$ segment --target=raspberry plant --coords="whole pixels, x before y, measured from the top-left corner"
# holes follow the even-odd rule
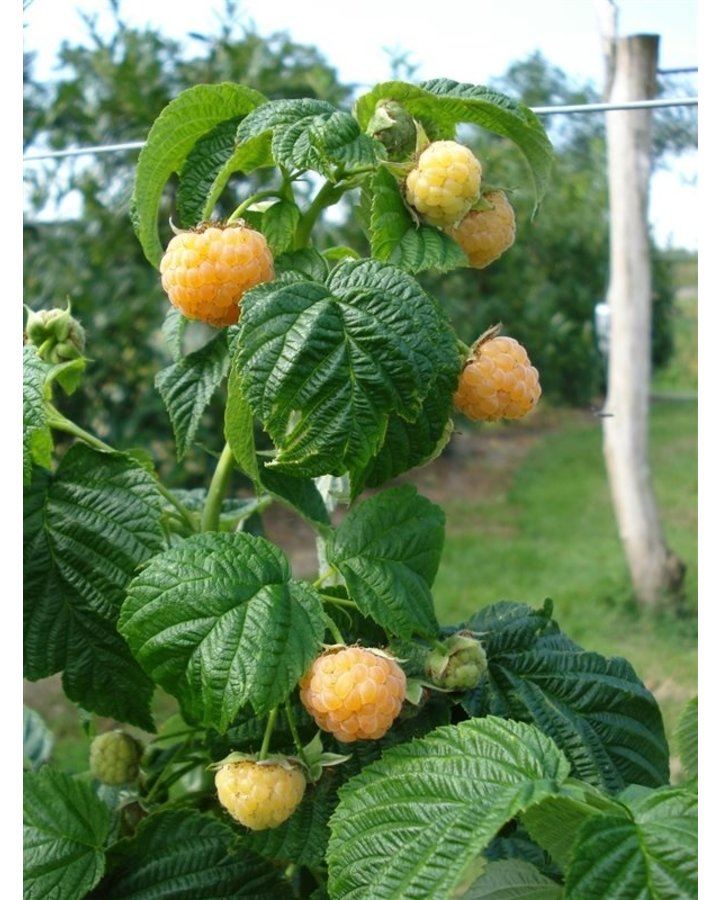
[[[441,558],[445,519],[442,509],[394,478],[435,459],[451,436],[461,374],[475,352],[460,343],[440,300],[425,291],[415,276],[473,264],[457,240],[464,218],[494,208],[484,168],[458,134],[485,128],[520,150],[538,206],[550,183],[552,149],[540,122],[528,108],[483,87],[437,79],[417,86],[396,81],[378,85],[347,111],[314,99],[270,100],[240,84],[199,85],[178,95],[156,120],[138,162],[132,222],[149,263],[159,268],[166,252],[160,208],[172,180],[175,255],[163,267],[171,302],[164,331],[174,360],[154,378],[171,420],[181,462],[196,440],[202,415],[216,392],[225,398],[224,434],[216,435],[214,474],[205,490],[173,490],[162,482],[146,449],[114,449],[61,413],[62,394],[78,390],[89,364],[78,340],[67,355],[70,311],[32,319],[24,348],[25,676],[33,681],[61,672],[65,691],[95,731],[98,716],[134,728],[143,746],[138,770],[125,785],[104,785],[93,772],[68,775],[50,764],[50,734],[31,710],[26,721],[25,897],[154,897],[477,898],[498,895],[588,898],[692,896],[696,889],[696,778],[691,740],[685,739],[688,778],[670,786],[668,748],[658,704],[627,662],[583,650],[562,633],[549,603],[499,602],[452,626],[438,623],[431,591]],[[262,513],[273,502],[285,506],[316,531],[318,570],[314,579],[295,578],[284,552],[261,534]],[[316,234],[322,214],[345,197],[369,238],[367,258],[341,245],[322,248]],[[227,223],[213,221],[215,204],[237,174],[253,185]],[[187,314],[216,325],[204,345],[189,350],[182,300],[191,296]],[[534,382],[511,414],[523,414],[540,392],[523,359],[521,378]],[[178,711],[159,715],[154,698],[172,697]],[[514,392],[517,376],[510,361],[500,391]],[[240,263],[224,240],[245,235]],[[459,161],[469,183],[439,170]],[[342,673],[323,666],[328,657],[350,661]],[[411,174],[426,160],[424,180]]]

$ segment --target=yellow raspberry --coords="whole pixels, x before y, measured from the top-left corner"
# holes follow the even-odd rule
[[[457,242],[467,255],[470,266],[479,269],[484,268],[496,260],[514,244],[516,231],[514,210],[503,191],[486,193],[485,199],[492,204],[492,209],[470,210],[457,226],[445,229],[447,234]]]
[[[237,323],[240,313],[240,301],[245,292],[259,284],[274,279],[274,270],[272,254],[263,235],[239,222],[223,225],[218,223],[201,226],[197,229],[177,234],[170,242],[160,264],[162,284],[172,304],[188,318],[203,321],[215,327],[221,327]]]
[[[470,149],[454,141],[438,141],[430,144],[421,154],[414,169],[408,175],[406,181],[406,199],[428,223],[442,228],[457,224],[479,198],[482,173],[482,165]]]
[[[305,776],[299,767],[290,763],[256,761],[248,759],[224,764],[215,773],[215,783],[219,802],[237,822],[255,831],[278,827],[292,815],[302,800],[306,786]]]
[[[340,741],[349,743],[359,740],[375,740],[384,736],[400,712],[405,697],[406,675],[395,660],[380,652],[359,647],[331,648],[317,658],[300,682],[300,696],[302,703],[321,729],[331,733]]]
[[[472,420],[494,421],[501,418],[512,419],[522,418],[535,406],[541,395],[538,371],[531,363],[524,348],[514,338],[494,336],[478,342],[474,347],[473,356],[465,363],[454,398],[455,408]]]

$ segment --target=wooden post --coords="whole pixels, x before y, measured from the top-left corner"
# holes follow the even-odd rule
[[[615,514],[637,600],[645,606],[656,607],[666,594],[680,589],[685,566],[666,547],[652,486],[648,456],[648,421],[651,369],[651,260],[647,217],[651,158],[651,110],[636,109],[606,112],[606,123],[610,208],[610,278],[608,296],[611,324],[607,398],[603,423],[604,451]],[[613,57],[614,69],[609,99],[614,104],[650,98],[655,95],[659,38],[655,35],[636,35],[616,39]]]

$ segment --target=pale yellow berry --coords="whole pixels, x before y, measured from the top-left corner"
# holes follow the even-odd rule
[[[300,768],[289,764],[257,762],[249,759],[223,764],[215,773],[215,783],[219,802],[236,821],[253,830],[263,830],[277,827],[290,817],[303,799],[307,781]]]
[[[459,222],[479,197],[483,166],[470,149],[454,141],[437,141],[428,145],[418,158],[417,165],[407,176],[405,187],[407,200],[417,211],[427,223],[441,227],[452,226]]]

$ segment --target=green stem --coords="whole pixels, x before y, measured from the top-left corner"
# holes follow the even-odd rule
[[[325,621],[327,629],[329,630],[335,639],[336,643],[345,645],[345,642],[343,636],[336,624],[329,615],[325,615]]]
[[[285,706],[285,712],[291,734],[297,751],[297,755],[309,770],[309,768],[304,752],[302,742],[300,738],[293,710],[290,703],[286,701]]]
[[[226,220],[227,223],[235,221],[241,217],[247,209],[255,203],[265,198],[272,197],[282,197],[282,192],[278,189],[266,189],[258,192],[252,195],[240,204]]]
[[[222,502],[228,487],[234,466],[234,457],[230,445],[226,442],[220,457],[211,481],[201,521],[201,532],[218,530]]]
[[[313,588],[319,589],[324,581],[333,574],[333,570],[331,566],[323,571],[313,583]]]
[[[327,181],[320,190],[307,210],[302,216],[296,230],[294,242],[294,249],[301,249],[308,246],[311,232],[318,218],[324,209],[337,202],[350,186]]]
[[[278,708],[274,707],[269,714],[267,723],[263,739],[258,758],[259,761],[266,759],[268,755],[271,737],[276,721],[278,713]]]
[[[319,595],[324,599],[322,600],[334,605],[357,611],[358,609],[357,604],[351,600],[324,593],[322,591],[318,591]]]

